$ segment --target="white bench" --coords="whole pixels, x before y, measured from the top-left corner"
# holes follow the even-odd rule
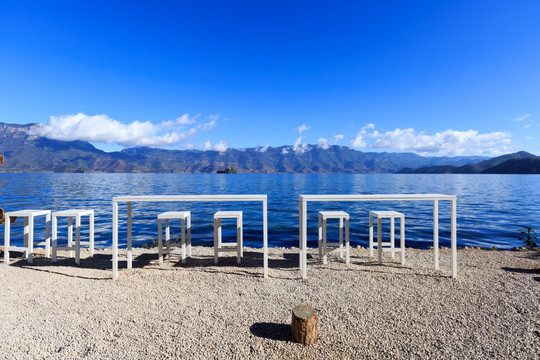
[[[159,265],[163,264],[163,254],[166,253],[170,256],[173,247],[178,247],[178,245],[171,245],[170,240],[170,231],[169,220],[177,219],[181,219],[181,239],[182,259],[182,263],[186,263],[186,226],[187,229],[188,256],[191,257],[191,211],[174,211],[172,212],[165,212],[158,215],[158,241]],[[162,220],[165,220],[165,234],[166,250],[163,250],[162,239]]]
[[[68,256],[73,258],[73,251],[75,251],[75,261],[78,266],[80,263],[80,250],[83,244],[89,246],[90,254],[93,258],[94,252],[94,210],[82,209],[68,209],[70,210],[57,211],[52,213],[52,236],[53,254],[52,261],[57,262],[57,250],[68,251]],[[67,217],[68,221],[67,237],[68,236],[67,246],[57,246],[58,238],[58,217]],[[84,242],[80,240],[81,219],[84,215],[89,217],[89,240]],[[73,242],[73,218],[75,218],[75,245]]]
[[[391,252],[391,257],[394,258],[394,252],[401,252],[401,264],[405,265],[405,221],[404,214],[394,211],[369,211],[369,255],[373,257],[373,249],[374,245],[373,240],[373,219],[377,218],[377,233],[378,263],[382,264],[382,256],[383,252]],[[389,218],[391,222],[390,235],[390,242],[382,242],[382,219]],[[395,228],[394,219],[399,217],[400,221],[400,248],[396,249],[395,246]]]
[[[338,247],[331,252],[339,251],[340,258],[343,258],[343,232],[345,232],[346,263],[350,264],[350,254],[349,247],[350,249],[349,236],[349,214],[342,211],[320,211],[318,216],[319,238],[318,243],[319,253],[319,257],[323,256],[323,264],[327,264],[328,247]],[[339,242],[327,242],[327,219],[339,219]],[[345,221],[345,227],[343,226]]]
[[[9,262],[9,251],[16,251],[14,250],[24,251],[29,263],[33,263],[34,233],[34,218],[40,216],[45,216],[46,222],[46,237],[44,242],[37,243],[34,245],[41,245],[45,244],[46,253],[46,257],[50,257],[50,230],[51,210],[21,210],[19,211],[5,212],[4,237],[4,261],[7,265]],[[24,242],[23,247],[10,246],[10,235],[11,227],[10,218],[12,217],[24,218]]]
[[[219,253],[224,252],[237,252],[237,263],[240,264],[243,253],[243,236],[242,211],[219,211],[214,214],[214,263],[217,264],[218,262]],[[237,240],[235,244],[234,242],[224,243],[222,241],[222,231],[221,220],[225,218],[232,218],[237,220]]]

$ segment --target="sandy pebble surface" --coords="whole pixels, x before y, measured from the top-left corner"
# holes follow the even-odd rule
[[[37,254],[32,266],[21,258],[14,258],[9,266],[0,265],[0,320],[0,359],[295,359],[463,359],[538,359],[540,351],[540,251],[491,251],[462,248],[458,254],[458,280],[450,279],[450,251],[441,250],[441,271],[433,271],[432,251],[409,250],[405,267],[387,257],[382,266],[367,256],[367,249],[352,248],[351,266],[333,255],[325,266],[318,259],[315,249],[310,249],[307,281],[300,278],[297,249],[270,248],[269,279],[262,279],[262,250],[246,248],[242,265],[237,266],[235,257],[224,257],[216,267],[213,263],[212,248],[193,247],[193,256],[183,265],[175,255],[159,267],[155,249],[134,249],[134,269],[126,270],[125,254],[121,256],[119,281],[111,281],[111,250],[100,250],[92,259],[84,251],[81,266],[75,266],[73,259],[60,258],[58,264]],[[293,342],[289,334],[292,308],[302,302],[315,307],[319,313],[319,338],[313,346],[303,346]]]

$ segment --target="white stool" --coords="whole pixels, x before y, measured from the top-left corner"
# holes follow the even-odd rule
[[[187,229],[188,256],[191,257],[191,211],[174,211],[172,212],[165,212],[158,215],[158,241],[159,261],[159,265],[163,264],[163,254],[165,253],[170,256],[171,251],[170,234],[169,220],[176,219],[181,219],[181,237],[182,259],[182,263],[186,263],[186,226]],[[165,219],[165,234],[166,250],[163,250],[162,241],[162,220]],[[178,247],[178,245],[174,245],[171,247]]]
[[[75,251],[75,261],[78,266],[80,263],[80,250],[82,245],[89,245],[90,256],[94,256],[94,210],[78,209],[68,209],[70,210],[57,211],[52,213],[52,233],[53,254],[52,261],[57,262],[57,251],[59,250],[68,251],[68,256],[73,258],[73,251]],[[57,225],[59,217],[67,217],[68,221],[68,226],[67,233],[68,239],[67,246],[57,247]],[[81,219],[84,215],[89,217],[89,241],[84,242],[80,241],[80,235]],[[73,244],[73,217],[75,217],[75,231],[76,235],[75,240],[75,244]]]
[[[7,265],[9,262],[9,251],[18,250],[24,251],[29,263],[33,263],[34,232],[34,218],[38,216],[46,216],[46,237],[45,242],[37,243],[35,245],[41,245],[45,244],[46,250],[46,257],[50,257],[50,230],[51,210],[21,210],[5,213],[4,246],[4,261]],[[11,227],[10,218],[13,217],[19,217],[24,218],[24,246],[20,247],[10,246],[10,225]]]
[[[319,253],[319,257],[323,256],[323,264],[327,264],[327,255],[329,247],[339,247],[331,252],[334,252],[339,250],[340,258],[343,258],[343,229],[345,232],[346,264],[350,264],[350,255],[349,250],[350,246],[349,241],[349,214],[342,211],[320,211],[318,216],[319,238],[318,243]],[[333,243],[327,242],[327,219],[339,219],[339,242],[335,242]],[[343,225],[345,219],[345,229]]]
[[[242,211],[219,211],[214,214],[214,263],[217,264],[218,262],[218,257],[220,252],[237,252],[237,263],[240,264],[243,253],[243,244]],[[222,236],[221,219],[225,218],[237,218],[237,239],[236,243],[222,243]]]
[[[391,257],[394,258],[394,252],[401,252],[401,264],[405,265],[405,221],[404,214],[393,211],[369,211],[369,255],[373,257],[373,218],[377,217],[377,233],[378,263],[382,264],[382,255],[383,251],[387,252],[391,252]],[[391,221],[390,238],[390,242],[382,242],[382,219],[389,218]],[[395,249],[394,221],[395,217],[400,219],[400,249]]]

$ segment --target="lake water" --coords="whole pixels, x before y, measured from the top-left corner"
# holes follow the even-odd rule
[[[107,247],[111,246],[112,220],[112,197],[123,195],[220,194],[268,194],[268,218],[269,246],[298,247],[298,194],[381,194],[404,193],[436,193],[457,195],[458,246],[496,247],[503,250],[522,245],[519,230],[529,225],[540,234],[540,175],[472,175],[346,174],[106,174],[4,174],[0,175],[0,206],[7,211],[26,209],[42,209],[61,210],[71,208],[89,208],[95,210],[96,247]],[[157,238],[157,214],[164,211],[192,210],[192,236],[194,245],[213,246],[213,213],[218,210],[244,210],[244,241],[247,246],[262,247],[262,207],[260,202],[194,203],[133,203],[133,246],[141,246]],[[432,201],[414,202],[378,202],[308,203],[308,246],[316,246],[317,232],[317,210],[343,210],[350,213],[351,245],[368,245],[368,210],[396,210],[406,213],[406,242],[408,247],[426,248],[432,245]],[[450,201],[439,201],[440,245],[450,247]],[[120,244],[125,246],[126,232],[126,204],[120,204]],[[224,236],[234,236],[233,227],[224,222]],[[14,229],[20,232],[12,238],[13,244],[23,244],[19,226]],[[36,237],[44,233],[43,223],[39,220],[36,224]],[[334,226],[329,225],[329,237],[338,236]]]

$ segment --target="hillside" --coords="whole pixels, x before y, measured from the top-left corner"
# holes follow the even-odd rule
[[[540,157],[524,151],[514,153],[505,155],[482,161],[476,164],[469,164],[462,166],[446,165],[448,166],[431,166],[416,168],[404,168],[397,173],[408,174],[540,174]]]
[[[490,174],[540,174],[540,157],[538,158],[525,158],[511,159],[492,167],[485,170],[481,173]]]
[[[405,167],[413,168],[437,166],[450,166],[461,167],[489,159],[482,157],[425,157],[410,153],[371,153],[358,151],[345,146],[333,146],[326,148],[313,145],[306,146],[302,152],[295,152],[292,146],[286,146],[262,148],[230,149],[223,152],[192,150],[172,150],[144,147],[135,147],[116,152],[104,152],[85,141],[59,141],[30,135],[26,132],[35,125],[31,124],[19,125],[0,123],[0,153],[5,154],[6,164],[0,168],[0,172],[141,172],[212,173],[232,167],[240,173],[393,173]]]

